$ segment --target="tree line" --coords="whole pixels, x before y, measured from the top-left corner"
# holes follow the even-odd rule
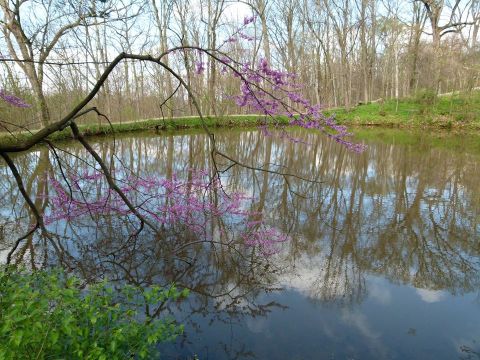
[[[253,67],[263,58],[274,68],[294,74],[304,96],[312,102],[328,107],[352,107],[362,103],[412,96],[424,89],[437,93],[471,90],[479,86],[480,58],[479,28],[480,24],[480,0],[415,0],[411,1],[385,0],[248,0],[244,1],[210,0],[191,1],[187,0],[1,0],[0,80],[3,91],[17,95],[34,105],[29,109],[14,109],[6,104],[0,104],[4,128],[8,130],[43,126],[57,119],[80,101],[91,89],[112,60],[121,52],[156,56],[178,46],[187,46],[214,49]],[[196,111],[188,93],[168,71],[148,63],[131,60],[114,70],[93,101],[113,121],[130,121],[143,118],[194,115]],[[193,50],[172,51],[163,61],[182,76],[197,98],[203,113],[215,115],[233,114],[252,111],[247,107],[240,111],[231,97],[239,92],[240,81],[224,74],[224,64]],[[82,121],[97,121],[93,115]]]

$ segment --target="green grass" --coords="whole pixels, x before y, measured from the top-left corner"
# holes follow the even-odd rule
[[[79,124],[80,131],[86,136],[91,136],[106,135],[146,130],[156,130],[165,132],[169,132],[184,129],[202,129],[204,125],[210,129],[230,127],[230,128],[251,127],[259,125],[265,122],[265,118],[258,115],[235,115],[220,117],[205,117],[203,121],[198,117],[190,117],[167,119],[150,119],[131,122],[121,123],[83,124]],[[7,133],[0,133],[0,145],[4,145],[14,143],[28,139],[31,135],[26,132],[15,133],[15,138]],[[64,140],[72,138],[72,134],[69,128],[55,133],[49,136],[49,140],[56,141]],[[270,123],[277,123],[288,124],[288,117],[278,117],[267,120]]]
[[[397,106],[397,100],[388,100],[383,103],[371,103],[358,106],[348,111],[344,109],[337,109],[329,113],[335,112],[338,121],[345,124],[360,125],[372,125],[381,126],[421,128],[425,127],[444,128],[457,128],[480,129],[480,92],[476,91],[469,94],[460,94],[449,96],[442,96],[435,98],[431,104],[419,97],[413,98],[400,99]]]

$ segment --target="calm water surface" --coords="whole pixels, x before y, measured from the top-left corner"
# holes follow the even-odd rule
[[[173,316],[185,325],[185,334],[173,344],[160,346],[164,359],[192,359],[195,355],[202,359],[480,359],[480,151],[464,144],[473,139],[445,134],[435,138],[401,132],[372,130],[366,141],[369,150],[358,156],[314,133],[296,132],[290,134],[306,143],[295,143],[279,136],[265,137],[257,131],[247,131],[222,131],[215,134],[220,148],[246,164],[288,170],[317,182],[306,182],[290,176],[288,184],[280,176],[258,172],[234,166],[221,178],[227,192],[239,191],[252,197],[247,207],[263,212],[266,223],[291,236],[274,255],[267,257],[237,242],[228,248],[214,243],[199,243],[174,252],[182,244],[198,240],[199,235],[173,228],[165,230],[165,242],[145,231],[137,241],[125,241],[126,235],[131,229],[131,219],[98,215],[86,216],[50,224],[49,229],[57,234],[54,241],[60,252],[54,250],[51,240],[34,237],[22,243],[14,260],[36,267],[67,263],[90,282],[104,277],[141,286],[173,283],[191,289],[191,296],[182,303],[170,305],[162,312]],[[92,140],[102,157],[109,162],[120,180],[128,170],[139,177],[188,178],[190,169],[212,169],[205,134],[161,135],[146,133],[113,139]],[[51,192],[48,177],[62,178],[55,155],[45,147],[16,157],[27,188],[40,208],[48,215],[51,210]],[[28,227],[32,220],[19,195],[4,164],[0,163],[0,258],[3,262],[13,239]],[[72,143],[59,144],[64,171],[88,172],[93,163],[82,148]],[[213,218],[206,231],[215,240],[223,227]],[[102,186],[89,188],[89,196],[102,196]]]

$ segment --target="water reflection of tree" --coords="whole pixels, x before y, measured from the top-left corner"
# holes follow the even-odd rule
[[[32,152],[23,156],[18,159],[18,167],[25,176],[25,187],[28,193],[33,195],[31,196],[36,207],[43,212],[48,205],[48,196],[47,175],[51,168],[49,157],[49,153],[47,149],[39,149],[38,151]],[[7,196],[3,196],[0,203],[1,209],[9,209],[5,217],[8,221],[10,219],[15,226],[9,228],[8,238],[3,239],[6,243],[5,252],[11,244],[7,244],[12,237],[17,236],[22,232],[19,228],[20,223],[28,229],[34,226],[36,221],[28,207],[22,200],[20,193],[16,187],[15,182],[10,176],[6,167],[4,167],[1,172],[2,184],[5,184],[0,191]],[[45,259],[49,255],[45,253],[36,255],[33,236],[29,235],[24,243],[18,251],[18,257],[21,259],[28,258],[30,266],[35,269],[38,265],[42,263],[41,258]]]
[[[377,246],[370,248],[365,257],[376,259],[370,268],[397,281],[411,283],[418,287],[438,290],[445,289],[454,292],[466,292],[474,290],[478,285],[477,275],[479,267],[478,230],[478,226],[475,219],[478,212],[478,205],[472,195],[478,192],[477,187],[466,188],[464,184],[473,163],[469,162],[468,156],[458,156],[446,158],[443,152],[433,151],[426,156],[416,156],[403,151],[396,156],[397,167],[391,180],[393,192],[390,196],[391,208],[396,209],[377,231]]]
[[[290,178],[288,184],[267,173],[256,175],[247,169],[233,167],[222,180],[228,190],[245,192],[256,199],[249,205],[254,209],[263,210],[268,222],[291,235],[291,240],[279,253],[268,260],[237,242],[230,246],[202,242],[176,252],[181,245],[191,242],[198,235],[179,230],[170,235],[171,248],[147,233],[138,241],[125,241],[128,224],[122,226],[121,220],[107,217],[76,220],[67,224],[60,223],[55,230],[63,236],[58,240],[77,269],[88,279],[98,279],[107,276],[119,282],[127,281],[139,285],[176,283],[191,289],[196,294],[187,305],[193,320],[195,314],[216,314],[216,319],[225,319],[225,314],[256,316],[265,314],[273,304],[257,304],[258,293],[274,287],[286,285],[286,274],[309,275],[308,280],[294,285],[309,296],[323,302],[359,302],[366,294],[365,275],[378,274],[395,282],[411,284],[417,287],[461,293],[478,289],[480,192],[476,177],[479,161],[474,155],[454,153],[428,147],[418,148],[388,144],[371,144],[366,154],[354,155],[313,133],[291,135],[301,137],[309,146],[276,137],[265,138],[255,131],[217,133],[217,141],[225,152],[235,154],[240,161],[260,167],[269,163],[321,182],[316,184]],[[101,157],[119,171],[131,171],[138,176],[157,176],[170,178],[175,174],[189,175],[188,169],[210,169],[205,134],[184,136],[142,136],[117,139],[114,147],[112,141],[100,140],[95,146]],[[45,148],[15,159],[38,208],[48,209],[48,189],[41,173],[60,174],[53,155]],[[5,169],[0,169],[2,213],[7,209],[26,228],[34,221],[21,203]],[[55,253],[37,238],[26,241],[17,258],[35,265],[55,261]],[[63,164],[79,172],[85,169],[87,154],[82,147],[65,145],[70,154],[63,154]],[[219,236],[221,223],[212,221],[208,230],[211,237]],[[303,196],[293,196],[288,187]]]
[[[308,177],[316,177],[323,181],[323,185],[298,183],[295,189],[307,195],[307,199],[288,204],[283,190],[270,186],[269,198],[270,206],[279,212],[275,221],[287,219],[295,223],[295,233],[289,253],[291,261],[306,255],[311,257],[321,254],[323,261],[314,293],[323,299],[338,299],[340,295],[350,294],[352,298],[361,299],[363,291],[363,273],[372,272],[387,276],[392,280],[430,289],[444,289],[453,292],[471,291],[478,287],[477,272],[479,268],[479,234],[478,215],[479,211],[478,184],[473,180],[479,163],[473,155],[453,153],[426,147],[421,152],[413,147],[382,144],[372,145],[367,153],[360,156],[353,156],[334,144],[309,135],[306,140],[314,145],[300,150],[292,143],[274,143],[271,162],[283,164]],[[237,147],[227,149],[244,155],[247,160],[250,152],[242,152],[241,141],[228,143]],[[262,159],[262,146],[253,147]]]

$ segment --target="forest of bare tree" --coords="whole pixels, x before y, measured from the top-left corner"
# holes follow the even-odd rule
[[[427,0],[423,1],[367,0],[247,0],[243,1],[211,0],[1,0],[0,79],[2,91],[19,96],[36,105],[28,109],[14,109],[4,103],[0,103],[0,113],[5,123],[33,127],[47,124],[59,117],[86,95],[111,61],[120,53],[156,55],[179,46],[191,46],[218,50],[243,63],[257,64],[260,59],[266,59],[272,67],[296,74],[305,96],[312,102],[329,108],[342,107],[350,108],[359,104],[384,99],[409,97],[424,89],[440,93],[472,90],[480,85],[480,0]],[[170,74],[162,68],[143,62],[126,61],[114,70],[95,99],[96,104],[114,121],[128,121],[149,118],[195,115],[189,96]],[[221,115],[255,112],[247,108],[239,109],[230,98],[238,92],[240,82],[225,75],[221,64],[195,51],[177,51],[166,57],[166,64],[182,75],[196,95],[204,114]],[[244,20],[253,17],[253,21],[243,28]]]

